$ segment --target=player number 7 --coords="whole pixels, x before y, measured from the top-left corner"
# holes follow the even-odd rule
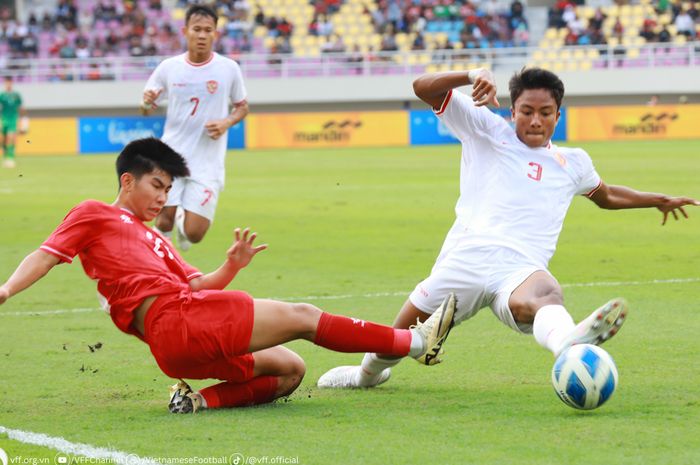
[[[195,115],[196,110],[197,110],[200,99],[196,97],[192,97],[190,100],[190,102],[194,102],[194,106],[191,113],[191,116]]]

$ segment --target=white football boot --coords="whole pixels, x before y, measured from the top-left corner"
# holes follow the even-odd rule
[[[454,323],[454,315],[457,303],[456,297],[454,293],[449,293],[440,306],[429,318],[422,323],[418,322],[416,325],[411,327],[413,334],[417,334],[423,338],[424,346],[427,350],[421,355],[414,358],[420,363],[427,365],[433,365],[443,362],[438,356],[443,353],[442,346],[448,335]]]
[[[318,388],[355,388],[372,387],[380,385],[388,381],[391,375],[391,368],[384,369],[380,374],[379,379],[375,384],[369,386],[362,386],[360,383],[361,366],[340,366],[330,370],[320,377],[317,383]]]
[[[628,312],[628,308],[626,300],[622,298],[616,298],[611,300],[596,310],[586,318],[577,324],[569,335],[564,340],[555,355],[556,357],[569,347],[578,344],[589,344],[600,345],[611,338],[619,331],[625,320]]]

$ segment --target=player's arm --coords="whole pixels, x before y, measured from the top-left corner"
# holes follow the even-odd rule
[[[249,113],[249,107],[247,101],[244,100],[235,104],[231,113],[225,118],[218,120],[213,120],[206,122],[205,127],[209,136],[213,139],[217,139],[227,132],[227,130],[245,118]]]
[[[482,68],[463,72],[464,71],[432,73],[426,74],[416,79],[413,83],[413,88],[416,96],[436,110],[440,108],[450,90],[467,85],[473,85],[472,96],[476,106],[482,106],[490,104],[500,106],[496,97],[496,84],[495,79],[491,71]]]
[[[255,255],[261,251],[267,248],[267,244],[256,246],[253,245],[258,233],[250,233],[249,227],[242,231],[237,227],[234,232],[235,240],[232,246],[228,249],[226,261],[216,270],[210,273],[193,279],[189,281],[192,290],[213,289],[221,290],[225,288],[235,277],[240,270],[249,264]]]
[[[40,250],[36,250],[27,256],[20,264],[12,275],[0,288],[0,304],[3,304],[7,299],[29,287],[44,276],[56,265],[60,262],[59,258],[53,255]]]
[[[599,188],[589,198],[601,208],[608,209],[656,208],[663,213],[662,225],[666,223],[669,213],[673,214],[674,219],[679,220],[678,211],[686,218],[689,217],[683,207],[687,205],[693,205],[700,206],[700,201],[687,197],[672,197],[664,194],[644,192],[638,191],[625,186],[613,185],[608,185],[601,181]]]

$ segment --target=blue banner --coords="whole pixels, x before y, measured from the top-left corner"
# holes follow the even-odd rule
[[[434,114],[431,110],[411,110],[409,115],[410,123],[410,145],[446,144],[459,143],[459,141],[451,134],[449,130]],[[555,141],[566,141],[567,133],[567,112],[565,107],[562,107],[560,118],[552,138]],[[509,108],[498,108],[491,111],[502,116],[510,123],[511,112]]]
[[[157,117],[145,117],[135,116],[133,117],[87,117],[79,118],[79,150],[81,154],[102,153],[110,153],[119,152],[129,142],[135,139],[147,137],[161,137],[163,133],[165,118],[161,116]],[[244,122],[240,122],[228,131],[228,149],[241,149],[245,147]]]

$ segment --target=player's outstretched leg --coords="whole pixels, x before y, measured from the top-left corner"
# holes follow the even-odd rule
[[[590,344],[599,345],[611,338],[619,331],[625,320],[628,312],[628,308],[626,300],[622,298],[615,298],[605,304],[597,309],[590,315],[575,326],[571,333],[565,337],[555,355],[557,356],[566,349],[576,344]]]
[[[391,374],[390,368],[398,363],[400,359],[386,359],[375,354],[366,354],[361,366],[342,366],[331,369],[320,378],[317,384],[319,388],[348,388],[371,387],[379,385],[387,381]],[[432,365],[442,362],[437,356],[442,352],[442,346],[447,337],[454,322],[454,314],[456,307],[456,299],[454,294],[450,293],[435,313],[423,323],[412,327],[422,332],[426,338],[428,350],[416,358],[421,364]],[[386,368],[378,370],[370,376],[361,376],[364,365],[381,366],[386,366]]]

